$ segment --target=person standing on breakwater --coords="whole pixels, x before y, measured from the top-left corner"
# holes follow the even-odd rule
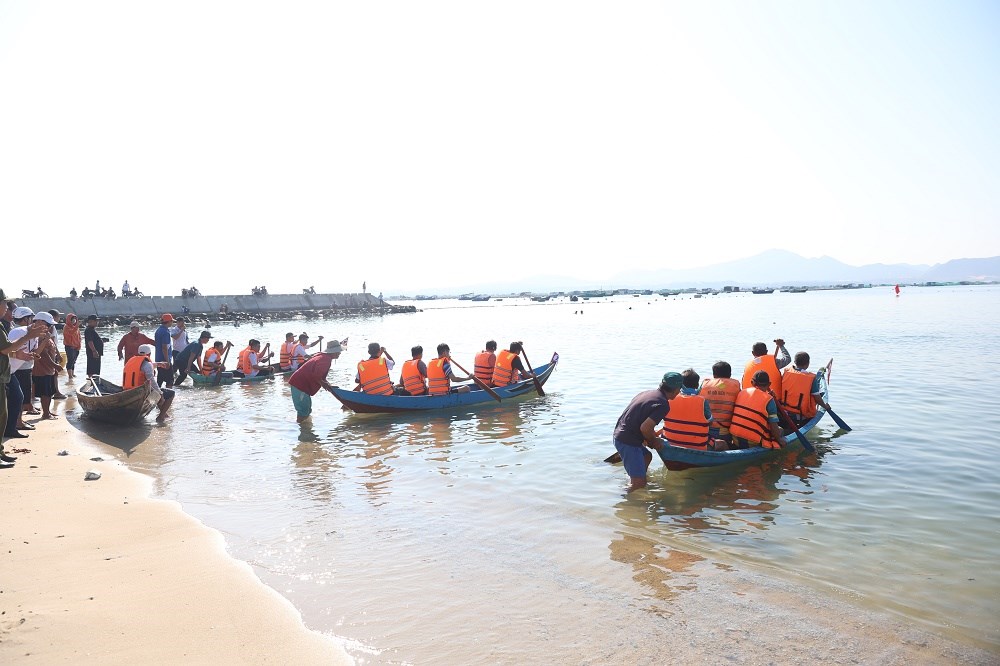
[[[340,356],[342,349],[340,342],[334,340],[329,342],[323,351],[309,358],[306,363],[296,370],[288,380],[291,388],[292,403],[296,411],[296,419],[299,424],[311,417],[312,397],[322,388],[332,393],[332,387],[328,382],[327,377],[332,361]]]
[[[663,442],[656,436],[656,429],[669,413],[670,409],[669,401],[678,395],[683,384],[682,376],[675,372],[667,372],[663,376],[657,389],[644,391],[636,395],[619,417],[613,433],[613,443],[623,463],[630,480],[628,492],[645,487],[647,483],[648,468],[652,460],[652,455],[646,447],[655,450],[662,448]]]

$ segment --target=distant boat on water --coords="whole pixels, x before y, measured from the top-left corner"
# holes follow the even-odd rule
[[[773,288],[769,289],[753,289],[752,292],[754,294],[770,294],[774,292]]]
[[[476,302],[484,302],[490,300],[490,295],[473,295],[469,300]]]

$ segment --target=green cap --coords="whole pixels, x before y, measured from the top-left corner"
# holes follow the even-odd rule
[[[663,375],[661,383],[670,389],[678,389],[682,387],[683,381],[681,374],[676,372],[668,372]]]

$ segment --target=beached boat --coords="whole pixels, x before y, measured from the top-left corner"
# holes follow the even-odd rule
[[[77,399],[87,417],[113,424],[126,425],[142,420],[155,407],[157,400],[155,394],[151,395],[151,390],[148,384],[127,390],[98,376],[92,376],[77,392]]]
[[[451,393],[444,395],[424,396],[376,395],[333,387],[333,395],[347,407],[358,413],[392,413],[437,410],[486,404],[496,404],[495,398],[488,392],[474,386],[471,391],[464,393]],[[531,378],[503,387],[493,389],[501,398],[501,404],[513,399],[530,395],[537,395],[537,389]],[[553,354],[552,360],[547,364],[534,368],[540,384],[544,385],[554,370],[558,362],[558,354]]]
[[[189,375],[192,379],[195,386],[228,385],[238,383],[245,383],[249,384],[262,382],[277,377],[288,376],[292,374],[293,370],[282,371],[276,369],[274,373],[269,373],[252,377],[248,377],[234,376],[234,372],[224,371],[220,380],[216,384],[214,376],[206,376],[199,373],[193,373]]]

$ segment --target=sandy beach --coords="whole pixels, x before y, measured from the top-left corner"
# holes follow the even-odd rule
[[[182,512],[176,503],[149,498],[150,481],[104,453],[105,461],[96,447],[61,419],[39,423],[29,438],[7,441],[7,450],[25,448],[13,469],[0,470],[3,564],[0,570],[0,663],[112,663],[327,664],[352,663],[338,642],[307,629],[293,605],[260,581],[249,566],[226,555],[223,536]],[[90,470],[99,471],[100,479],[86,482],[85,475]]]

